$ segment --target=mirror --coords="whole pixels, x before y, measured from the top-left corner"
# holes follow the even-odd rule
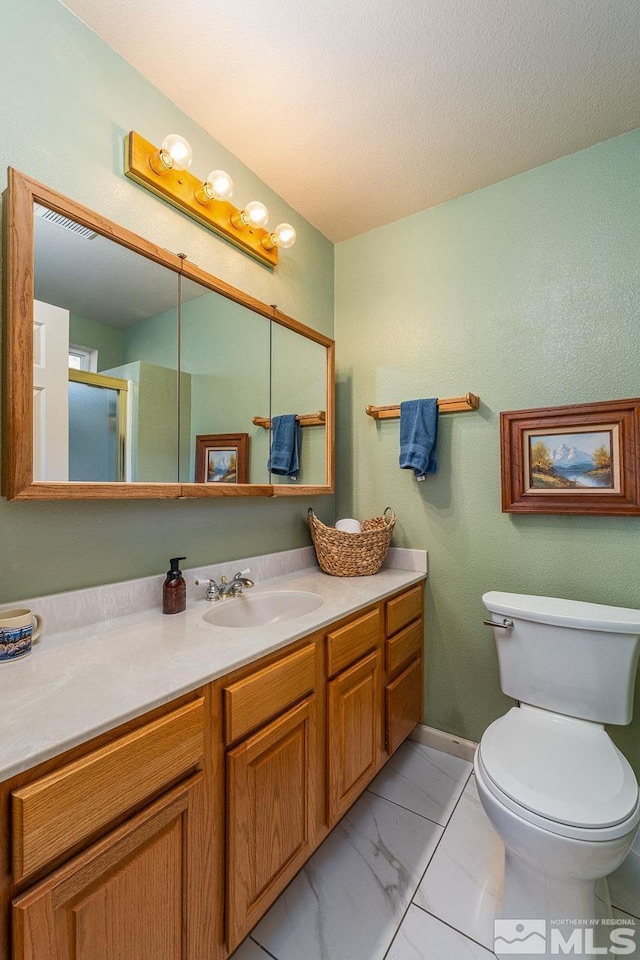
[[[40,204],[34,204],[34,411],[34,481],[138,482],[178,482],[178,393],[177,374],[178,352],[177,322],[178,274]]]
[[[326,424],[317,414],[326,411],[326,393],[327,361],[326,349],[321,344],[300,336],[293,330],[273,321],[272,328],[271,363],[272,381],[271,418],[292,413],[301,421],[300,435],[299,466],[295,481],[291,476],[271,474],[270,482],[274,484],[284,484],[322,485],[325,481]]]
[[[249,484],[268,484],[268,432],[254,425],[251,419],[262,411],[269,411],[270,379],[270,323],[266,318],[190,279],[182,278],[181,287],[181,405],[184,421],[183,435],[189,440],[180,458],[180,480],[186,483],[220,483],[230,477],[243,477]],[[246,443],[238,443],[232,437],[246,435]]]
[[[4,195],[5,238],[4,251],[5,297],[3,494],[10,499],[67,499],[97,497],[159,497],[328,493],[333,492],[333,341],[208,274],[184,259],[159,248],[90,210],[9,168],[9,183]],[[304,415],[298,479],[268,473],[272,417],[282,413],[319,414],[316,425],[308,427]]]

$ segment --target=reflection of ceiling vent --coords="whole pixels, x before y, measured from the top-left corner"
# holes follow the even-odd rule
[[[42,205],[36,203],[34,206],[34,215],[56,224],[70,231],[79,236],[89,240],[94,239],[98,234],[63,215],[52,210]]]

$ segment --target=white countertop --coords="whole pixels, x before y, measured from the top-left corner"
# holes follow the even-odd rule
[[[310,591],[321,595],[325,601],[317,610],[294,619],[254,628],[222,628],[208,624],[202,617],[214,606],[205,600],[190,600],[182,614],[163,616],[158,607],[44,636],[25,659],[0,664],[0,702],[2,710],[2,735],[0,739],[0,782],[8,778],[261,657],[362,608],[426,578],[422,571],[385,568],[373,577],[333,578],[313,567],[259,582],[249,595],[285,588]],[[228,603],[243,602],[241,597],[218,601]]]

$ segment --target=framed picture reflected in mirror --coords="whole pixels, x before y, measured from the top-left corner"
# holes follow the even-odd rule
[[[237,433],[235,434],[213,434],[196,436],[195,459],[195,474],[194,483],[238,483],[242,484],[248,482],[248,457],[249,437],[248,433]]]

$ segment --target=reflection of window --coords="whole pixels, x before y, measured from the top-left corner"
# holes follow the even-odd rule
[[[90,372],[97,372],[97,357],[98,351],[93,349],[87,348],[74,344],[70,344],[68,354],[68,368]]]

